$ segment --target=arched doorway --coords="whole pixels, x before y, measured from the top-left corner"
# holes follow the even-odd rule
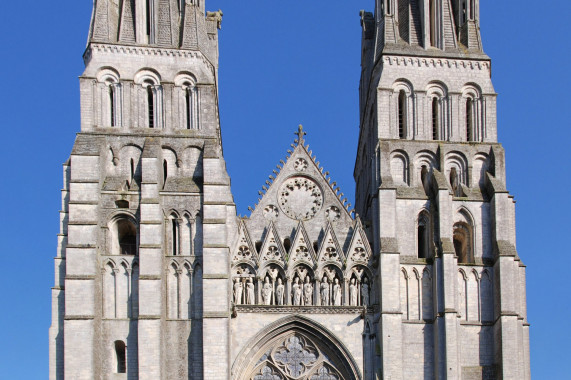
[[[237,357],[232,370],[232,379],[237,380],[362,380],[361,375],[355,361],[347,349],[326,328],[307,318],[299,316],[290,316],[273,323],[253,338]]]

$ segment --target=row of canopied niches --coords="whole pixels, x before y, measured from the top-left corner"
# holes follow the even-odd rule
[[[410,83],[406,82],[397,82],[394,87],[394,91],[391,95],[390,100],[391,117],[394,136],[400,139],[417,140],[452,141],[478,142],[487,141],[488,135],[486,119],[487,107],[487,101],[482,95],[481,90],[474,85],[466,85],[462,90],[461,94],[455,95],[453,101],[444,84],[434,83],[429,86],[423,101],[415,92]]]
[[[235,305],[295,306],[370,306],[374,295],[370,272],[365,266],[357,265],[347,273],[343,273],[339,268],[333,265],[328,265],[315,273],[308,265],[298,264],[287,277],[277,265],[270,265],[263,279],[257,277],[255,269],[246,264],[241,264],[234,269],[235,273],[233,279],[233,301]]]
[[[165,102],[164,87],[161,83],[159,75],[151,71],[143,71],[136,75],[134,81],[126,81],[120,80],[119,75],[115,70],[103,69],[93,83],[93,99],[92,116],[94,125],[102,127],[122,127],[128,124],[139,128],[164,129],[171,121],[167,119],[166,107],[170,107],[175,118],[172,122],[176,129],[199,129],[200,121],[200,87],[196,85],[196,79],[190,73],[182,73],[176,76],[174,85],[170,84],[172,93]],[[130,112],[126,112],[128,105]]]

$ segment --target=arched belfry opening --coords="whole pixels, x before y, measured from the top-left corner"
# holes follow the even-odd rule
[[[310,319],[299,316],[289,316],[268,326],[245,345],[238,356],[232,368],[232,380],[268,379],[329,379],[362,380],[357,364],[348,349],[329,331],[324,327]]]

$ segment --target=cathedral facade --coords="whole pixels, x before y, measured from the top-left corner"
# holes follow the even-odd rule
[[[69,159],[64,163],[64,184],[50,335],[50,379],[233,380],[530,379],[529,328],[526,318],[525,268],[517,253],[515,240],[515,201],[506,189],[505,154],[497,140],[496,95],[491,80],[491,60],[483,51],[479,25],[479,0],[375,0],[375,13],[361,12],[362,40],[359,143],[355,167],[356,197],[354,211],[310,149],[301,125],[285,159],[276,165],[249,217],[238,217],[222,152],[218,96],[218,34],[223,12],[206,12],[204,0],[95,0],[83,73],[80,78],[81,126]]]

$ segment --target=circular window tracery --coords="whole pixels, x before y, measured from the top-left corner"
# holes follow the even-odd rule
[[[284,182],[281,186],[278,195],[278,199],[279,205],[283,212],[289,217],[296,220],[311,220],[320,211],[323,205],[323,193],[315,181],[307,177],[292,177]]]

